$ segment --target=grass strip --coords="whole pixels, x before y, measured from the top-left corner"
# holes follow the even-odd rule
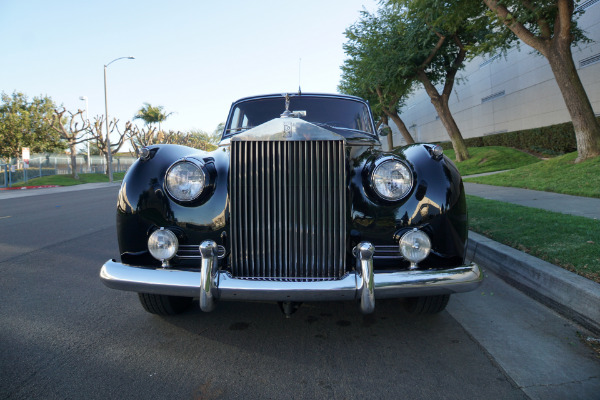
[[[489,146],[487,147],[473,147],[467,148],[471,157],[463,162],[455,163],[462,176],[490,172],[513,169],[542,161],[534,156],[513,148],[497,146]],[[444,154],[452,160],[455,160],[455,154],[453,150],[445,150]]]
[[[16,184],[12,187],[35,186],[51,185],[66,186],[70,186],[87,183],[109,182],[108,175],[92,173],[86,173],[84,174],[79,174],[79,180],[75,180],[69,175],[53,175],[30,179],[26,182],[21,182]],[[121,172],[122,173],[113,173],[113,180],[122,180],[125,173]]]
[[[528,165],[509,171],[493,175],[465,179],[465,181],[499,186],[505,186],[522,188],[580,196],[600,198],[600,157],[596,157],[577,164],[574,163],[578,153],[574,152],[538,163]]]
[[[467,196],[467,200],[469,212],[469,228],[474,231],[499,242],[534,256],[600,283],[600,221],[583,217],[575,216],[485,199],[474,196]]]

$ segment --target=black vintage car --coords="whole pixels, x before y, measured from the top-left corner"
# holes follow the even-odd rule
[[[124,177],[118,198],[117,227],[121,261],[109,260],[101,267],[100,278],[110,288],[137,292],[144,308],[151,313],[166,315],[183,311],[198,297],[201,310],[212,311],[218,300],[256,300],[277,302],[288,315],[303,301],[357,300],[363,313],[373,312],[376,298],[402,298],[411,313],[433,313],[443,311],[451,294],[473,290],[480,284],[483,276],[477,264],[465,264],[467,233],[467,213],[462,180],[456,168],[437,145],[417,144],[383,152],[367,102],[353,96],[297,93],[292,95],[269,95],[244,98],[233,103],[218,148],[210,152],[174,145],[148,146]]]

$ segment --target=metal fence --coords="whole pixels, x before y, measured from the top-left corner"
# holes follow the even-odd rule
[[[34,155],[29,161],[28,168],[24,168],[23,160],[19,160],[14,164],[0,164],[0,187],[10,187],[14,185],[25,183],[34,178],[53,175],[70,175],[72,172],[71,160],[70,156],[49,154],[45,155]],[[76,163],[76,167],[77,173],[106,173],[106,161],[104,157],[98,156],[93,156],[89,158],[86,156],[77,156]],[[134,157],[113,157],[112,164],[113,168],[113,172],[125,172],[133,163],[137,159]]]

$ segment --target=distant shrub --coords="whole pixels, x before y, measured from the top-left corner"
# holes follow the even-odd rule
[[[479,137],[465,139],[467,147],[501,146],[514,148],[530,152],[552,155],[558,155],[576,151],[576,140],[572,123],[569,122],[565,123],[519,131],[508,132]],[[444,149],[452,149],[452,142],[444,142],[440,143]]]

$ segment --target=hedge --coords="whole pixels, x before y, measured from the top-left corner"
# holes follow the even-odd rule
[[[576,151],[576,140],[572,123],[569,122],[526,130],[501,133],[485,136],[465,139],[467,147],[503,146],[515,148],[526,151],[551,155],[558,155]],[[440,143],[444,149],[452,149],[452,142],[444,142]],[[600,116],[598,119],[600,123]]]

